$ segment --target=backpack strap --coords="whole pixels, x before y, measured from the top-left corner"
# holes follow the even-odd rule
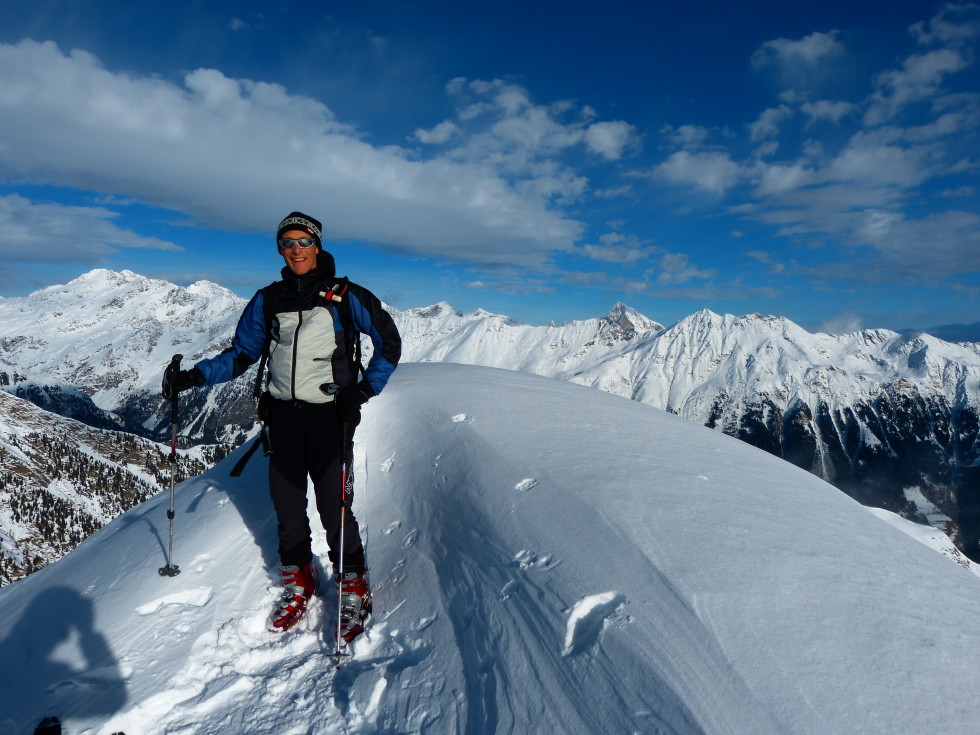
[[[352,382],[356,383],[363,372],[363,366],[361,362],[361,345],[359,332],[354,328],[349,301],[347,297],[350,284],[348,277],[340,277],[329,290],[320,292],[321,296],[329,303],[333,303],[340,318],[344,331],[346,352],[351,370]]]
[[[269,354],[269,334],[274,316],[274,307],[273,294],[278,282],[274,282],[260,290],[263,296],[263,315],[267,331],[267,338],[260,359],[253,391],[254,397],[260,398],[263,392],[263,380],[265,373],[265,369]]]
[[[269,341],[268,336],[274,316],[273,299],[273,292],[278,282],[274,282],[260,290],[263,296],[263,315],[267,331],[267,338],[259,361],[256,378],[252,394],[259,399],[257,413],[261,426],[259,434],[253,444],[243,455],[229,473],[231,477],[239,477],[242,473],[249,460],[258,448],[262,446],[264,456],[269,456],[272,452],[266,422],[268,409],[262,383],[269,354]]]

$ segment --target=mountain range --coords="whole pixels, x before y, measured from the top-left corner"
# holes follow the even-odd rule
[[[949,343],[926,334],[909,335],[876,328],[840,335],[810,333],[784,317],[718,315],[704,309],[667,327],[619,303],[605,317],[536,327],[481,310],[465,315],[444,302],[427,307],[391,312],[403,336],[403,362],[455,362],[517,370],[589,386],[665,410],[752,444],[826,479],[864,504],[881,507],[944,530],[969,557],[980,560],[980,345],[976,343]],[[226,348],[245,301],[214,283],[199,282],[185,288],[125,271],[95,270],[65,285],[51,286],[24,297],[0,301],[0,387],[41,407],[101,428],[163,439],[170,421],[158,393],[162,371],[174,353],[183,354],[186,366]],[[233,383],[182,393],[181,435],[193,443],[237,445],[254,431],[254,372]]]

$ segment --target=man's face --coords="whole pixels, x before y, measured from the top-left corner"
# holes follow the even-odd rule
[[[288,268],[296,275],[300,276],[304,275],[315,268],[317,263],[316,257],[320,250],[317,245],[307,248],[302,248],[294,244],[291,248],[285,249],[280,246],[280,251]],[[301,230],[290,230],[281,234],[280,239],[297,240],[304,238],[310,238],[309,234]]]

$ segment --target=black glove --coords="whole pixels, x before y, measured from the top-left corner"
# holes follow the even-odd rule
[[[161,393],[166,400],[172,400],[181,392],[193,387],[201,386],[205,384],[205,379],[203,373],[196,367],[189,370],[174,370],[174,363],[171,363],[166,369],[163,377]]]
[[[346,386],[336,393],[335,400],[335,408],[339,417],[351,427],[355,427],[360,423],[361,415],[360,407],[374,395],[373,389],[365,379],[354,385]]]

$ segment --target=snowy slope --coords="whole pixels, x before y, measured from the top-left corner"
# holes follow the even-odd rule
[[[402,365],[384,394],[370,403],[357,439],[355,511],[365,527],[378,611],[368,635],[355,643],[355,656],[337,673],[328,657],[330,613],[316,603],[299,631],[280,638],[264,632],[265,617],[274,599],[275,523],[266,497],[264,460],[255,457],[240,480],[227,477],[231,459],[178,487],[175,553],[182,575],[162,578],[168,497],[164,493],[114,520],[57,563],[0,591],[0,660],[7,661],[0,690],[0,734],[25,733],[45,714],[59,714],[70,733],[427,733],[728,733],[732,735],[972,732],[980,718],[980,671],[974,659],[980,643],[980,580],[895,528],[826,483],[759,450],[637,402],[516,372],[444,364]]]

